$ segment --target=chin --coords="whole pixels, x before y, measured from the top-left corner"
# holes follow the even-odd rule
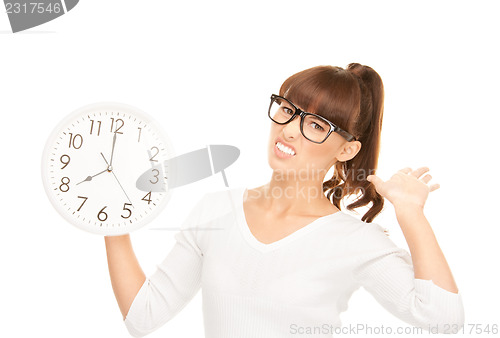
[[[297,163],[292,163],[290,160],[292,159],[282,159],[277,156],[274,152],[274,149],[270,149],[268,153],[268,163],[270,167],[273,171],[280,170],[291,170],[298,169],[300,168],[296,168]]]

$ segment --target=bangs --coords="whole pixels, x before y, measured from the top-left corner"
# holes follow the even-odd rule
[[[339,67],[325,66],[319,66],[302,71],[289,77],[282,85],[279,92],[279,95],[288,99],[304,111],[322,116],[331,122],[344,130],[348,131],[359,115],[360,109],[360,98],[361,94],[358,81],[350,72]]]

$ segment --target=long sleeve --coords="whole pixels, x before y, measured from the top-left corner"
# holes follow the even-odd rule
[[[129,310],[124,322],[130,334],[134,337],[142,337],[156,330],[170,320],[186,306],[198,292],[201,285],[202,253],[196,242],[196,232],[191,228],[196,225],[199,212],[200,202],[194,209],[175,236],[176,243],[163,261],[157,267],[156,272],[147,278],[136,296]]]
[[[353,273],[354,280],[367,290],[386,310],[405,322],[428,331],[430,326],[439,333],[455,333],[464,325],[464,311],[461,293],[452,293],[436,285],[432,281],[414,278],[414,271],[411,257],[407,250],[397,247],[393,241],[385,234],[383,229],[379,224],[367,224],[365,231],[361,236],[363,251],[359,258]]]

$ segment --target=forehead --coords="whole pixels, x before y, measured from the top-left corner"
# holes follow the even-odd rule
[[[311,109],[314,106],[310,104],[302,106],[293,100],[289,98],[284,97],[285,99],[286,100],[281,100],[282,105],[290,106],[294,106],[302,111],[309,113],[315,114],[317,113],[315,111]],[[306,109],[304,109],[304,107],[309,107]],[[317,114],[317,115],[321,115],[319,114]]]

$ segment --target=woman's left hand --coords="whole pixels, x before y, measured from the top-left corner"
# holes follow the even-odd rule
[[[387,198],[395,207],[402,206],[415,206],[423,209],[424,205],[429,193],[439,188],[439,184],[428,185],[427,183],[432,179],[432,176],[428,174],[420,178],[425,173],[430,169],[427,167],[422,167],[412,171],[412,169],[408,167],[400,170],[390,178],[390,180],[384,182],[382,179],[375,175],[369,175],[367,178],[368,181],[374,184],[376,191],[385,198]]]

